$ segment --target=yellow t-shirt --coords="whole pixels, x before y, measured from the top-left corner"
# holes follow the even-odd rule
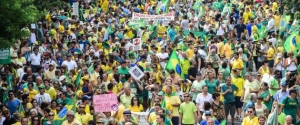
[[[93,120],[93,116],[88,113],[82,115],[78,113],[76,113],[75,116],[76,119],[83,124],[89,124],[87,123],[91,120]]]
[[[235,96],[239,96],[239,98],[242,94],[242,92],[244,85],[244,78],[242,77],[236,77],[232,76],[231,83],[232,81],[232,85],[233,83],[236,87],[237,85],[238,91],[237,93],[236,91],[234,92]]]
[[[28,88],[28,93],[29,97],[28,95],[29,99],[29,102],[31,102],[31,101],[38,93],[38,91],[34,89],[31,90],[31,92]]]
[[[270,46],[267,52],[267,60],[273,60],[274,58],[275,50],[271,47]],[[271,57],[270,58],[270,56],[271,56]]]
[[[123,113],[125,110],[125,108],[123,104],[119,104],[118,109],[117,115],[116,116],[116,120],[119,122],[124,120],[124,116]]]
[[[272,11],[275,12],[277,10],[278,6],[277,2],[273,2],[272,5]]]
[[[146,69],[146,62],[143,62],[141,61],[137,63],[139,64],[139,65],[145,69]]]
[[[153,113],[150,113],[148,120],[149,124],[150,123],[156,120],[157,118],[157,116],[155,112],[151,112]]]
[[[83,125],[76,119],[74,119],[72,123],[69,123],[68,120],[66,120],[61,124],[64,125]]]
[[[240,59],[235,60],[231,63],[232,65],[232,69],[240,69],[244,67],[244,65],[242,59],[238,58]]]
[[[133,34],[134,36],[132,29],[128,26],[126,24],[125,29],[127,30],[126,35],[128,38],[133,38]]]
[[[224,43],[223,42],[219,42],[218,44],[217,42],[218,54],[220,54],[222,57],[224,53]]]
[[[175,103],[180,104],[181,104],[181,100],[180,100],[179,96],[165,96],[165,101],[170,103],[172,105],[173,104],[177,104]],[[172,116],[179,116],[179,112],[178,108],[180,107],[176,107],[172,106],[173,110],[172,111]]]
[[[54,100],[56,97],[56,90],[52,87],[51,86],[48,90],[46,89],[45,88],[45,92],[50,95],[51,100]]]
[[[58,27],[58,31],[61,33],[63,33],[65,30],[63,25],[59,25]]]
[[[191,49],[187,49],[186,52],[188,59],[193,59],[194,57],[194,50]]]
[[[120,91],[118,91],[123,89],[123,85],[122,82],[117,83],[119,84],[113,86],[113,88],[112,92],[115,94],[119,94]]]
[[[244,20],[244,24],[247,24],[251,17],[252,19],[253,17],[253,16],[252,12],[244,12],[243,16]]]
[[[21,122],[17,122],[13,124],[11,125],[21,125]]]
[[[224,48],[225,57],[229,59],[231,56],[232,52],[231,45],[230,44],[226,44],[225,43]]]
[[[129,108],[131,111],[132,112],[142,112],[143,110],[143,106],[141,104],[138,106],[131,106],[130,104]]]
[[[259,125],[258,118],[256,116],[253,118],[252,119],[248,116],[244,118],[242,124],[243,125]]]
[[[22,64],[26,64],[26,60],[25,57],[21,57],[20,59],[18,58],[14,59],[15,64],[16,63],[21,62]]]
[[[164,26],[159,25],[158,28],[158,37],[161,38],[162,38],[164,34],[166,31],[166,27]],[[160,33],[161,33],[161,34],[160,35]]]
[[[276,28],[278,28],[280,24],[281,16],[279,15],[275,15],[273,16],[275,27]]]

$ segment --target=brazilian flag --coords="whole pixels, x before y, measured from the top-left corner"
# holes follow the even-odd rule
[[[180,61],[176,52],[176,51],[173,50],[165,68],[168,72],[169,71],[173,69],[174,70],[176,75],[181,77],[182,70],[180,65]]]

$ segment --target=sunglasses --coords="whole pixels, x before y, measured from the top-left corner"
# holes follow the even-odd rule
[[[86,108],[84,107],[79,107],[82,108]]]
[[[205,116],[211,116],[211,114],[205,114]]]
[[[248,111],[248,113],[252,113],[254,111]]]
[[[72,116],[74,115],[67,115],[67,117]]]
[[[156,102],[160,102],[158,101],[153,101]]]
[[[186,97],[190,97],[188,96],[183,96]]]
[[[12,95],[14,94],[10,94],[8,95]]]

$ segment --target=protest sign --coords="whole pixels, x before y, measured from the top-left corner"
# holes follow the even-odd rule
[[[72,8],[73,6],[73,11],[72,15],[80,16],[79,15],[79,4],[80,3],[77,2],[73,3]]]
[[[10,50],[9,48],[4,48],[6,49],[0,49],[0,64],[10,64],[11,63]]]
[[[98,95],[94,95],[93,98],[93,103],[95,111],[95,112],[99,113],[97,112],[106,112],[117,111],[118,109],[117,99],[117,95],[113,94],[102,94]]]
[[[141,50],[142,43],[141,38],[134,38],[133,40],[134,48],[133,46],[134,51]]]
[[[133,13],[132,16],[132,20],[133,22],[137,22],[141,19],[144,19],[147,25],[148,23],[149,25],[149,21],[152,20],[153,20],[154,24],[159,23],[159,21],[162,21],[164,25],[166,25],[167,26],[170,22],[174,20],[175,16],[174,18],[174,13],[165,14],[157,15],[139,14],[141,13]]]
[[[136,66],[130,68],[128,72],[129,72],[132,77],[136,80],[140,80],[145,74],[140,70],[138,66],[134,65]]]

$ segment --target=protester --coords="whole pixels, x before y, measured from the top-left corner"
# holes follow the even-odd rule
[[[222,124],[243,124],[247,125],[273,123],[277,117],[279,124],[296,124],[299,118],[300,64],[299,29],[294,10],[290,10],[281,2],[277,0],[257,0],[250,2],[243,0],[182,0],[149,0],[143,1],[123,0],[119,1],[101,0],[72,0],[67,2],[61,1],[56,5],[49,1],[50,10],[45,10],[46,15],[35,22],[22,23],[23,30],[28,31],[28,36],[12,41],[9,53],[1,55],[0,63],[4,62],[2,56],[9,56],[10,62],[0,65],[0,125],[22,124],[45,125],[66,125],[70,124],[85,125],[97,124],[102,125],[142,125],[147,124],[160,125],[201,124],[205,125]],[[274,102],[280,104],[278,110]]]

